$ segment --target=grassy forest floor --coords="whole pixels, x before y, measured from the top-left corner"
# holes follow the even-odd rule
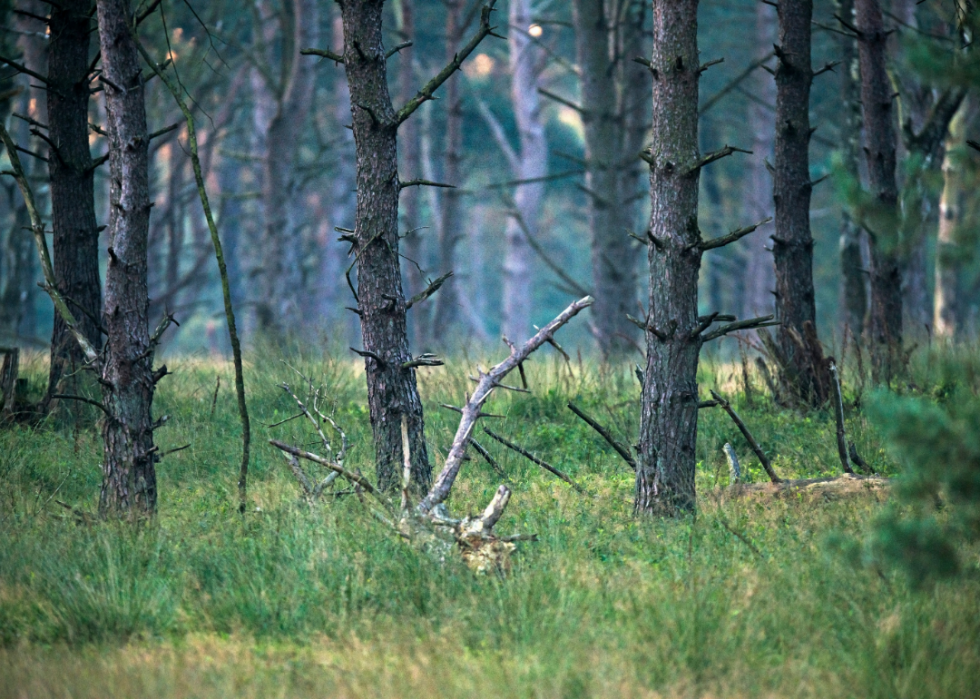
[[[138,528],[108,523],[77,527],[57,500],[94,512],[100,487],[98,429],[68,423],[0,429],[0,697],[213,697],[217,696],[468,697],[976,697],[980,681],[980,583],[975,575],[915,590],[902,575],[850,555],[884,505],[882,492],[829,500],[724,498],[728,469],[721,446],[730,440],[753,482],[766,476],[729,418],[720,409],[701,411],[698,441],[699,516],[685,521],[638,521],[632,517],[633,472],[595,433],[565,407],[573,399],[631,444],[637,432],[639,390],[632,370],[537,358],[528,372],[533,395],[504,392],[491,400],[492,428],[563,469],[593,494],[585,498],[541,469],[486,437],[483,442],[506,471],[515,496],[497,528],[501,534],[536,532],[540,541],[521,544],[508,576],[476,576],[455,559],[442,564],[398,539],[354,496],[331,499],[312,510],[304,502],[283,458],[266,444],[269,437],[310,445],[309,429],[299,420],[268,428],[295,413],[295,403],[276,384],[302,385],[290,368],[273,361],[247,367],[254,445],[248,514],[237,514],[238,423],[229,364],[174,358],[156,397],[155,413],[171,419],[155,436],[162,451],[190,444],[158,464],[159,516]],[[701,388],[720,388],[734,403],[785,479],[839,474],[832,413],[775,410],[757,383],[750,403],[736,369],[708,361],[701,367]],[[352,441],[349,464],[374,475],[363,375],[353,362],[296,358],[294,365],[325,387],[330,409]],[[439,469],[458,417],[437,405],[461,403],[474,362],[463,357],[421,377],[431,458]],[[449,506],[456,513],[483,508],[500,480],[476,454],[464,467]],[[861,455],[886,476],[898,472],[862,412],[850,409],[847,425]],[[38,392],[45,368],[37,361],[28,371]],[[859,397],[848,373],[847,400]]]

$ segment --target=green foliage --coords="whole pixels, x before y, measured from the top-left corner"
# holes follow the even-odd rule
[[[962,571],[962,544],[976,542],[980,537],[980,444],[977,440],[977,428],[980,423],[980,399],[977,394],[977,384],[959,364],[945,364],[937,390],[939,403],[922,396],[900,396],[885,392],[876,393],[870,402],[868,415],[881,431],[890,454],[905,467],[894,488],[897,502],[879,521],[872,544],[882,556],[901,565],[918,585],[933,577],[950,577]]]

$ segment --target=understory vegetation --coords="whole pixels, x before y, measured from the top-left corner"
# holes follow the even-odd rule
[[[742,461],[744,481],[764,482],[766,475],[726,413],[701,410],[697,447],[698,517],[679,520],[634,518],[632,469],[565,405],[573,400],[630,445],[637,434],[639,387],[632,367],[538,358],[527,370],[531,394],[501,392],[488,405],[490,427],[570,475],[588,494],[584,496],[521,456],[485,437],[481,440],[507,474],[514,499],[497,528],[503,534],[538,534],[537,542],[522,542],[507,575],[475,575],[459,560],[440,561],[397,538],[356,492],[325,498],[313,509],[306,504],[284,458],[265,441],[275,437],[316,450],[303,419],[267,427],[295,415],[296,403],[277,384],[305,390],[293,367],[324,387],[325,407],[347,433],[351,446],[346,465],[373,478],[373,453],[362,372],[353,361],[306,357],[247,366],[256,441],[247,514],[238,515],[236,487],[239,429],[229,366],[205,360],[175,360],[155,399],[155,414],[171,416],[156,438],[162,452],[190,445],[165,456],[158,468],[161,498],[156,518],[140,525],[77,520],[97,507],[101,443],[94,416],[53,415],[40,428],[11,427],[0,432],[0,697],[392,696],[623,697],[659,696],[974,697],[980,660],[980,583],[976,545],[946,537],[958,556],[960,575],[947,579],[908,576],[888,559],[887,526],[874,535],[875,522],[898,522],[915,507],[890,502],[882,491],[836,498],[733,496],[722,446],[730,441]],[[701,363],[700,390],[713,388],[732,401],[784,479],[839,475],[833,414],[827,409],[804,413],[774,409],[757,375],[746,393],[741,366],[710,360]],[[942,410],[949,400],[976,405],[976,381],[966,368],[954,387],[941,359],[922,355],[896,397],[862,391],[857,370],[844,369],[848,432],[861,456],[881,474],[901,477],[906,466],[893,449],[906,400]],[[459,419],[440,403],[459,405],[477,361],[461,357],[421,377],[430,452],[438,469]],[[473,450],[452,495],[454,512],[475,511],[489,500],[501,479]],[[45,368],[38,359],[27,370],[36,391],[43,391]],[[929,515],[940,530],[955,518],[949,507]]]

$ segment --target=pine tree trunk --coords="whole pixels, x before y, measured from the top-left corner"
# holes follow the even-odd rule
[[[621,356],[631,349],[631,340],[636,331],[626,316],[633,313],[636,299],[636,277],[633,242],[625,233],[631,228],[630,211],[622,195],[635,169],[624,165],[627,123],[622,108],[627,101],[620,100],[613,74],[622,78],[625,71],[616,71],[618,64],[643,70],[631,61],[614,60],[621,47],[615,43],[619,35],[614,29],[619,17],[610,22],[606,12],[611,9],[603,0],[576,0],[573,5],[577,59],[581,72],[581,104],[585,130],[586,184],[591,246],[593,284],[596,301],[592,310],[594,330],[601,351],[606,359]],[[629,162],[635,159],[636,148],[629,156]]]
[[[858,42],[861,73],[861,93],[866,141],[866,152],[870,189],[878,209],[872,219],[864,223],[874,232],[871,236],[871,309],[869,330],[874,381],[888,383],[900,369],[902,362],[902,300],[901,269],[898,251],[898,194],[896,178],[896,138],[892,105],[892,89],[886,69],[886,48],[887,38],[879,0],[855,0],[857,28],[862,32]]]
[[[773,178],[764,164],[773,158],[775,135],[775,119],[770,106],[777,101],[776,83],[768,72],[757,70],[752,79],[751,90],[760,100],[749,105],[749,125],[753,136],[752,157],[746,162],[745,221],[754,223],[773,216]],[[750,318],[774,313],[774,294],[776,287],[773,259],[768,243],[774,229],[772,222],[759,227],[742,245],[746,253],[746,273],[740,283],[744,284],[744,292],[741,316]],[[755,10],[755,59],[759,60],[770,54],[772,45],[777,39],[777,23],[776,10],[769,5],[759,2]]]
[[[783,0],[778,7],[780,41],[777,53],[776,83],[777,87],[774,178],[775,234],[772,238],[776,281],[776,315],[781,324],[776,335],[792,371],[783,372],[783,379],[802,402],[814,406],[822,404],[828,397],[829,380],[822,366],[816,366],[812,358],[820,352],[818,347],[800,347],[792,335],[794,331],[805,345],[817,344],[815,302],[813,279],[813,241],[810,228],[810,203],[812,187],[809,169],[809,145],[811,134],[809,115],[810,89],[813,78],[811,63],[811,36],[812,0]]]
[[[302,207],[298,200],[294,175],[300,142],[298,135],[310,112],[314,87],[315,62],[300,55],[301,49],[317,45],[319,20],[316,0],[292,0],[292,16],[288,49],[288,72],[275,113],[268,128],[263,169],[262,192],[264,215],[263,249],[265,253],[262,269],[263,277],[263,294],[257,307],[260,328],[270,334],[300,333],[305,325],[302,316],[304,286],[299,214]]]
[[[840,311],[843,326],[848,329],[852,338],[861,338],[868,304],[864,264],[862,260],[861,244],[862,230],[846,207],[842,213],[839,253],[840,257]],[[845,175],[855,184],[860,184],[860,170],[859,165],[862,123],[860,93],[860,77],[856,41],[850,36],[843,34],[838,36],[841,60],[840,75],[840,100],[843,107],[844,118],[842,122],[841,149]],[[854,0],[837,0],[837,15],[853,23]]]
[[[964,224],[963,207],[966,192],[963,176],[963,168],[968,102],[964,101],[950,125],[943,164],[944,185],[939,208],[939,223],[935,267],[934,330],[936,338],[950,341],[957,339],[959,319],[961,315],[961,291],[960,272],[962,252],[960,248],[961,230]]]
[[[459,187],[462,182],[461,166],[463,142],[463,111],[458,79],[454,76],[446,82],[443,100],[446,104],[445,143],[445,154],[442,178],[444,182]],[[461,194],[455,189],[446,189],[442,196],[442,223],[439,229],[439,275],[456,269],[456,247],[465,234],[462,219],[462,205]],[[436,304],[433,331],[434,337],[444,342],[453,331],[458,321],[459,301],[456,278],[450,278],[442,286],[434,299]],[[460,0],[448,0],[446,30],[446,63],[450,62],[457,53],[462,40],[464,3]]]
[[[109,412],[103,427],[104,448],[103,479],[99,508],[103,515],[127,513],[131,516],[154,513],[157,499],[151,408],[155,384],[148,326],[147,251],[150,204],[148,174],[148,137],[140,60],[130,28],[132,14],[129,0],[97,0],[98,20],[109,149],[110,183],[110,211],[107,230],[109,256],[105,281],[104,321],[108,332],[106,358],[102,369],[103,401]]]
[[[512,0],[509,4],[509,22],[508,41],[511,69],[511,95],[520,141],[516,179],[523,180],[542,178],[547,174],[547,145],[538,92],[538,74],[541,51],[526,34],[532,22],[532,14],[529,0]],[[515,195],[516,212],[520,217],[520,221],[512,215],[508,222],[505,235],[506,250],[504,264],[503,313],[503,334],[517,344],[530,336],[533,282],[531,272],[532,251],[525,234],[536,235],[545,187],[543,181],[518,186]]]
[[[346,2],[342,7],[344,34],[344,62],[350,90],[357,165],[357,206],[354,253],[357,257],[358,277],[358,300],[364,349],[371,354],[365,358],[370,413],[376,454],[377,482],[381,489],[390,490],[399,485],[402,459],[401,418],[407,416],[412,467],[412,483],[421,492],[428,491],[431,473],[424,436],[423,411],[414,368],[404,369],[402,365],[411,360],[406,325],[406,312],[399,262],[398,210],[400,184],[397,170],[396,123],[387,83],[385,51],[382,36],[383,0],[363,0],[359,2]]]
[[[54,145],[48,161],[53,235],[53,265],[60,293],[71,301],[80,330],[96,350],[101,347],[101,334],[96,322],[101,308],[101,282],[99,269],[98,232],[94,204],[94,171],[89,145],[88,111],[89,93],[88,70],[91,21],[88,2],[66,6],[52,5],[50,20],[50,40],[48,50],[48,78],[54,88],[48,92],[47,109],[48,136]],[[51,358],[46,403],[51,400],[65,371],[81,367],[85,360],[84,354],[60,315],[55,312],[51,344]],[[78,393],[66,388],[62,393]]]
[[[635,511],[671,517],[695,511],[695,454],[698,408],[697,368],[702,339],[698,327],[698,282],[701,254],[698,226],[698,96],[699,70],[697,39],[698,0],[654,0],[653,50],[651,64],[654,78],[653,117],[650,175],[651,205],[650,233],[658,243],[649,245],[650,286],[646,373],[642,393],[640,449],[636,473]]]

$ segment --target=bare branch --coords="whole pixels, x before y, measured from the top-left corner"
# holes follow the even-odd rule
[[[737,152],[739,153],[752,154],[752,151],[726,145],[726,146],[719,150],[710,152],[700,158],[697,162],[686,169],[684,174],[688,175],[712,163],[729,156]]]
[[[634,471],[636,470],[636,462],[629,452],[625,445],[615,439],[609,431],[581,409],[570,402],[566,406],[603,437],[608,444],[625,460]]]
[[[582,107],[562,97],[543,88],[538,88],[538,93],[558,103],[568,107],[583,115],[587,112]]]
[[[301,55],[313,55],[328,59],[339,65],[343,65],[344,61],[343,56],[332,51],[324,49],[308,48],[300,50]]]
[[[489,436],[500,443],[518,453],[534,463],[540,466],[571,486],[578,492],[584,495],[588,494],[586,490],[573,481],[568,475],[514,443],[484,427],[483,431]]]
[[[704,251],[722,247],[737,241],[753,232],[766,223],[772,221],[772,217],[768,217],[763,220],[756,223],[733,231],[726,235],[705,241],[703,241],[697,246]]]
[[[447,280],[455,274],[450,271],[429,284],[427,287],[406,302],[406,311],[415,305],[425,300],[438,291],[445,282]]]
[[[712,389],[711,394],[718,403],[728,414],[741,432],[760,461],[763,467],[769,476],[772,483],[779,483],[780,479],[776,475],[770,461],[757,442],[745,424],[729,403]]]
[[[782,322],[773,320],[773,315],[766,316],[734,322],[723,326],[703,336],[703,341],[708,342],[739,330],[754,329],[779,325]]]
[[[399,182],[399,189],[415,186],[429,186],[441,188],[449,188],[456,189],[456,185],[436,182],[423,179],[415,179],[409,181]]]

